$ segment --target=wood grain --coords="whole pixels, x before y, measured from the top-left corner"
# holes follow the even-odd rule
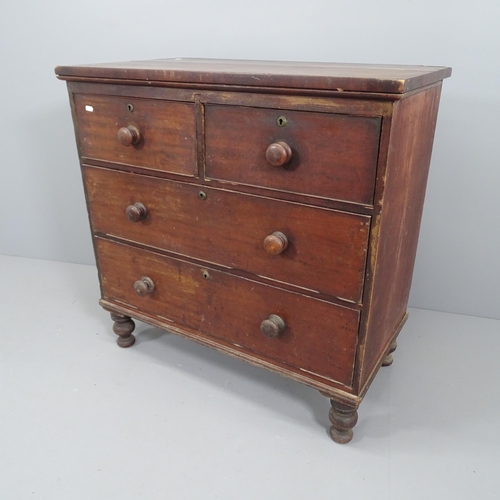
[[[381,120],[377,117],[356,117],[330,113],[318,113],[262,109],[234,106],[221,106],[207,105],[205,109],[206,177],[233,183],[262,187],[283,192],[292,192],[371,205],[373,198]],[[284,142],[292,148],[291,159],[279,167],[272,166],[265,155],[270,144]],[[286,125],[281,127],[276,123],[282,115],[286,120]]]
[[[377,99],[355,98],[350,95],[349,99],[343,98],[348,94],[342,93],[328,98],[305,95],[298,95],[296,90],[293,95],[287,95],[271,93],[249,92],[242,92],[235,88],[227,87],[223,90],[215,91],[209,88],[192,90],[180,87],[162,87],[133,85],[128,82],[113,83],[77,82],[69,81],[67,84],[69,92],[75,94],[93,94],[174,101],[195,102],[197,95],[202,103],[221,104],[277,109],[285,109],[318,112],[332,112],[357,116],[385,116],[392,112],[392,99],[386,101]]]
[[[292,62],[176,58],[145,61],[136,61],[75,66],[59,66],[54,69],[60,79],[78,76],[89,78],[99,78],[141,81],[148,83],[158,81],[180,84],[187,83],[251,86],[320,89],[336,89],[343,91],[403,93],[441,80],[451,75],[451,68],[427,66],[353,64],[335,63]]]
[[[170,172],[193,177],[197,175],[197,158],[196,154],[197,142],[194,105],[186,103],[82,94],[76,94],[74,98],[78,132],[79,150],[82,157],[106,160],[112,162],[138,166],[149,169]],[[131,126],[140,132],[141,139],[138,143],[125,146],[118,139],[118,132]],[[133,106],[133,111],[128,111],[128,106]]]
[[[405,315],[409,296],[419,232],[441,89],[439,85],[395,103],[383,193],[381,201],[382,207],[380,221],[371,237],[376,239],[375,244],[376,252],[372,255],[374,272],[371,289],[366,291],[369,297],[366,311],[367,319],[365,340],[360,348],[364,354],[360,374],[360,391],[367,382],[374,368],[382,359],[401,321]]]
[[[370,217],[366,216],[305,206],[248,195],[186,184],[116,171],[85,166],[83,170],[93,230],[97,233],[116,237],[218,264],[230,268],[246,270],[251,273],[355,302],[361,299],[367,248]],[[275,231],[283,233],[288,240],[286,248],[278,255],[269,255],[264,246],[264,240]],[[144,220],[133,222],[127,218],[126,208],[138,202],[144,204],[148,215]],[[200,190],[206,195],[206,199],[200,199]]]
[[[450,67],[174,59],[55,68],[58,78],[67,80],[98,266],[103,308],[112,312],[119,345],[127,347],[133,344],[134,317],[316,388],[331,399],[330,434],[336,443],[350,442],[357,419],[356,409],[381,365],[390,365],[396,338],[405,320],[442,80],[451,74]]]
[[[206,267],[196,265],[96,237],[95,242],[100,265],[100,275],[104,299],[122,303],[157,317],[168,330],[169,323],[196,329],[200,335],[223,340],[244,351],[257,353],[269,360],[275,359],[304,373],[310,371],[320,376],[335,380],[345,385],[351,384],[357,336],[359,312],[293,293],[267,286]],[[273,313],[284,320],[286,327],[277,338],[269,339],[261,333],[260,324]],[[144,297],[137,296],[133,283],[142,276],[149,276],[155,283],[154,291]]]

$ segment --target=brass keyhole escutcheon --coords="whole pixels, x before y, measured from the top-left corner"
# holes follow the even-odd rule
[[[208,280],[210,277],[210,275],[208,271],[203,269],[202,274],[203,279]]]
[[[127,107],[126,105],[128,111],[131,112],[135,111],[134,110],[134,106],[133,105],[129,103],[128,105],[127,103]]]
[[[199,191],[198,196],[199,199],[202,200],[206,200],[207,198],[207,194],[203,191]]]
[[[287,122],[287,121],[286,117],[282,116],[279,116],[276,121],[276,122],[279,127],[283,127],[286,126]]]

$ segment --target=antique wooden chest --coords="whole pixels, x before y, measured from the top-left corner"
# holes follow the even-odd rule
[[[133,317],[307,384],[331,399],[331,437],[338,443],[350,442],[359,404],[379,368],[391,364],[397,336],[407,317],[407,306],[442,82],[452,71],[444,67],[396,66],[178,59],[57,67],[57,77],[67,81],[101,287],[101,305],[111,313],[119,347],[129,347],[135,342]]]

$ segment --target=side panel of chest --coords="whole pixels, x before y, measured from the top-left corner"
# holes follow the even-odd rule
[[[364,300],[365,306],[362,328],[362,341],[360,347],[360,389],[367,388],[389,344],[406,319],[406,311],[410,290],[431,155],[441,91],[441,83],[395,103],[390,136],[388,140],[385,174],[381,180],[378,193],[382,212],[374,218],[371,236],[369,270],[372,277],[370,286],[366,287]]]

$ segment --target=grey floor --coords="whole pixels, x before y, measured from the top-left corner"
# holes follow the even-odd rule
[[[98,305],[97,275],[94,267],[1,256],[0,260],[2,329],[0,355],[0,499],[94,500],[103,499],[370,499],[500,499],[500,361],[500,321],[413,309],[400,338],[392,367],[381,370],[362,404],[353,442],[344,446],[336,445],[326,436],[328,400],[312,389],[143,324],[137,324],[137,344],[129,349],[117,348],[109,316]]]

